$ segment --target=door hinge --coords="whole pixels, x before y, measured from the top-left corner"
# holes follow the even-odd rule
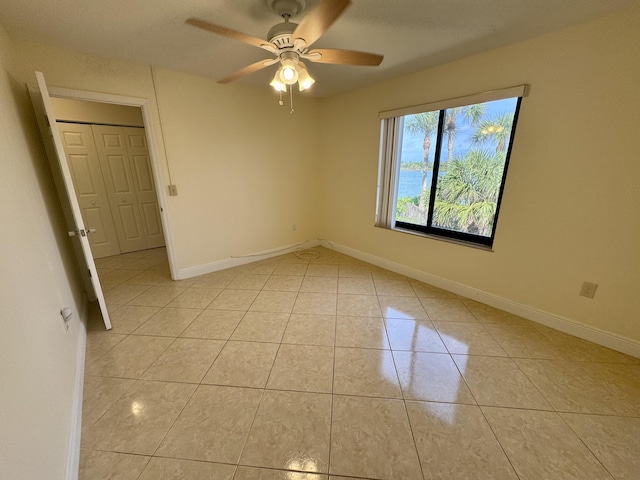
[[[90,269],[86,270],[88,271],[88,274],[91,279],[92,277],[91,270]]]

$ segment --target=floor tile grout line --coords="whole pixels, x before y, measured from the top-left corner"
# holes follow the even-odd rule
[[[245,449],[254,424],[263,401],[265,390],[264,388],[260,389],[260,397],[255,408],[255,412],[247,430],[244,440],[238,454],[237,460],[235,463],[236,467],[240,465],[243,454]]]
[[[327,474],[330,474],[331,470],[332,436],[333,438],[333,412],[335,397],[335,375],[336,353],[337,329],[337,315],[334,319],[333,351],[332,379],[331,388],[331,403],[329,423],[329,449],[328,453],[327,470]]]
[[[602,467],[611,477],[612,480],[616,478],[613,474],[607,467],[597,454],[593,451],[582,437],[567,421],[560,413],[561,412],[556,412],[556,414],[560,419],[569,429],[576,437],[579,441]]]
[[[476,406],[479,405],[476,396],[471,388],[459,366],[453,357],[452,354],[448,353],[449,357],[451,361],[455,367],[458,374],[464,383],[466,387],[474,401]]]
[[[421,459],[411,421],[408,413],[407,402],[405,395],[404,389],[400,380],[400,376],[398,370],[397,364],[392,349],[391,354],[392,360],[396,374],[396,377],[398,381],[398,385],[400,389],[402,403],[407,422],[413,443],[415,453],[423,480],[426,478],[424,472]],[[388,338],[388,331],[386,323],[387,322],[383,322],[385,333]],[[391,345],[389,340],[390,347]]]
[[[140,375],[139,377],[140,381],[144,375],[159,358],[177,341],[178,337],[163,337],[166,338],[173,338],[173,341],[166,346],[160,353],[147,367]]]
[[[272,372],[282,343],[281,342],[278,344],[278,348],[272,362],[271,367],[269,371],[269,374],[266,379],[264,385],[260,390],[261,391],[260,398],[256,407],[252,420],[250,424],[243,442],[242,447],[239,451],[238,458],[236,464],[240,465],[242,457],[254,424],[261,406],[265,393],[268,382]],[[284,333],[289,322],[291,314],[290,313],[287,320],[287,324],[283,330],[281,340],[283,336],[284,338]],[[241,321],[238,325],[243,321]],[[294,303],[295,306],[295,300]]]
[[[153,454],[150,456],[153,458],[158,450],[162,445],[165,440],[175,425],[178,421],[185,409],[189,404],[199,388],[199,385],[194,385],[193,391],[189,397],[185,402],[180,411],[176,416],[171,424],[154,450]]]
[[[266,391],[269,381],[273,372],[274,367],[281,349],[282,344],[282,340],[278,342],[278,347],[272,361],[271,366],[263,387]],[[286,323],[284,330],[283,328],[281,340],[283,337],[290,320],[291,314],[289,314],[289,318],[287,320],[287,325]]]
[[[213,366],[220,356],[228,344],[233,334],[237,329],[240,324],[248,312],[248,310],[244,312],[244,313],[232,331],[227,339],[224,339],[224,344],[220,350],[220,351],[207,370],[204,375],[200,380],[199,385],[210,385],[202,383],[209,373],[213,367]]]
[[[288,388],[278,388],[258,387],[235,384],[213,383],[204,383],[167,380],[162,380],[125,377],[107,377],[95,375],[91,377],[117,379],[139,381],[160,383],[179,384],[209,387],[208,386],[271,391],[278,392],[301,393],[306,393],[324,395],[337,395],[346,397],[367,398],[376,398],[390,400],[405,400],[410,402],[425,403],[431,403],[447,405],[461,405],[481,407],[496,408],[511,410],[565,414],[592,416],[605,418],[632,419],[640,419],[640,416],[609,414],[588,413],[576,411],[538,408],[506,406],[487,403],[451,402],[439,400],[432,400],[416,399],[378,395],[368,395],[360,393],[356,394],[348,393],[332,393],[327,391],[311,390],[304,390]]]
[[[512,461],[502,443],[496,433],[494,428],[489,421],[482,406],[477,406],[484,420],[488,426],[505,457],[509,463],[514,473],[518,479],[522,478]],[[501,408],[499,407],[490,407],[493,408]]]
[[[510,356],[508,357],[511,361],[527,380],[534,388],[539,394],[555,412],[558,412],[557,408],[551,400],[551,399],[546,396],[536,383],[521,367],[514,359],[515,358]],[[528,359],[535,361],[537,359]]]
[[[138,380],[132,379],[125,379],[128,380],[133,380],[131,384],[115,399],[108,404],[104,409],[104,410],[97,419],[93,421],[89,427],[94,427],[114,405],[130,390],[137,384]],[[93,448],[88,448],[89,450],[93,450]],[[110,377],[113,378],[120,378],[118,377]],[[84,404],[84,397],[83,402]],[[82,439],[82,434],[81,437]]]

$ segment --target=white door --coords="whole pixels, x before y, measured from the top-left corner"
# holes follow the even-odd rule
[[[121,127],[93,125],[92,129],[110,203],[121,252],[124,253],[147,249],[147,243],[145,236],[127,150],[125,138]]]
[[[56,183],[67,221],[71,228],[69,234],[73,236],[74,249],[79,242],[81,254],[81,265],[88,273],[91,286],[100,306],[106,329],[111,329],[111,323],[87,236],[89,232],[84,224],[79,204],[74,189],[71,173],[66,161],[62,140],[55,119],[55,114],[53,110],[44,76],[41,72],[36,72],[39,91],[30,87],[30,92],[38,123],[52,168],[55,179],[62,179]]]
[[[85,224],[90,231],[95,230],[89,237],[90,244],[94,259],[121,254],[102,174],[92,132],[91,125],[74,123],[58,122],[68,165],[72,176],[74,188]]]
[[[126,141],[132,175],[142,223],[147,242],[147,248],[157,248],[165,245],[156,190],[153,177],[145,132],[144,128],[130,127],[124,127],[123,131]]]

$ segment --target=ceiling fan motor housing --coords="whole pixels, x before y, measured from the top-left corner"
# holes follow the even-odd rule
[[[282,17],[292,17],[301,12],[306,8],[306,4],[305,0],[266,0],[268,6],[277,14]]]
[[[275,25],[268,31],[267,38],[269,42],[275,45],[280,49],[284,48],[293,47],[293,44],[291,40],[291,35],[294,31],[297,26],[296,23],[286,21]]]

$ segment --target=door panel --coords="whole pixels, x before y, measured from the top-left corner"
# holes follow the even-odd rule
[[[122,138],[120,132],[114,133],[108,133],[103,130],[105,129],[99,129],[102,130],[101,136],[103,145],[107,148],[112,148],[125,150],[122,144]],[[118,127],[105,127],[107,128],[111,128],[119,130],[121,129]]]
[[[93,208],[85,208],[82,212],[85,223],[96,231],[90,235],[90,240],[92,247],[92,252],[101,247],[108,244],[111,240],[106,233],[107,231],[106,224],[111,223],[111,230],[112,228],[115,236],[115,229],[113,228],[111,216],[107,219],[103,218],[103,210],[99,208]]]
[[[132,162],[134,169],[135,178],[137,182],[137,186],[140,193],[152,193],[155,197],[155,190],[153,184],[152,173],[150,167],[149,156],[133,155]]]
[[[126,240],[137,240],[143,238],[142,232],[140,230],[140,224],[138,220],[138,216],[136,211],[135,205],[128,205],[124,204],[118,206],[119,215],[122,221],[123,229],[123,233]]]
[[[69,147],[69,145],[66,141],[66,132],[62,131],[64,144],[68,162],[71,169],[77,195],[91,196],[89,195],[97,196],[98,194],[96,186],[92,175],[89,155],[85,154],[77,154],[71,153],[74,149]]]
[[[107,193],[113,214],[115,227],[121,252],[129,252],[149,248],[140,213],[131,169],[129,163],[124,134],[122,127],[92,125],[92,129],[101,166]]]
[[[126,144],[129,156],[135,191],[139,206],[144,230],[146,235],[148,248],[164,247],[165,243],[162,227],[159,208],[145,133],[143,128],[125,127],[123,131],[126,138]]]
[[[147,227],[148,234],[151,239],[161,237],[163,237],[163,232],[158,210],[157,203],[149,203],[143,204],[141,206],[144,222]]]
[[[116,155],[108,154],[107,159],[108,169],[111,176],[111,181],[113,182],[114,192],[117,194],[129,194],[133,195],[134,191],[131,182],[131,178],[128,167],[128,162],[126,157],[122,155]]]
[[[68,164],[65,160],[65,155],[63,143],[55,118],[44,76],[41,72],[36,72],[38,87],[29,86],[29,90],[47,154],[54,174],[54,178],[67,224],[71,231],[86,231],[78,200],[74,190],[71,172]],[[87,236],[77,235],[72,238],[72,243],[78,255],[79,265],[83,274],[83,279],[87,279],[83,272],[88,272],[88,280],[87,289],[89,297],[95,296],[98,301],[106,329],[112,329],[109,315]]]
[[[90,125],[67,123],[60,122],[59,124],[63,146],[71,173],[75,192],[78,200],[83,218],[87,229],[95,229],[95,233],[89,235],[89,240],[93,257],[98,258],[119,254],[120,250],[108,198]]]

